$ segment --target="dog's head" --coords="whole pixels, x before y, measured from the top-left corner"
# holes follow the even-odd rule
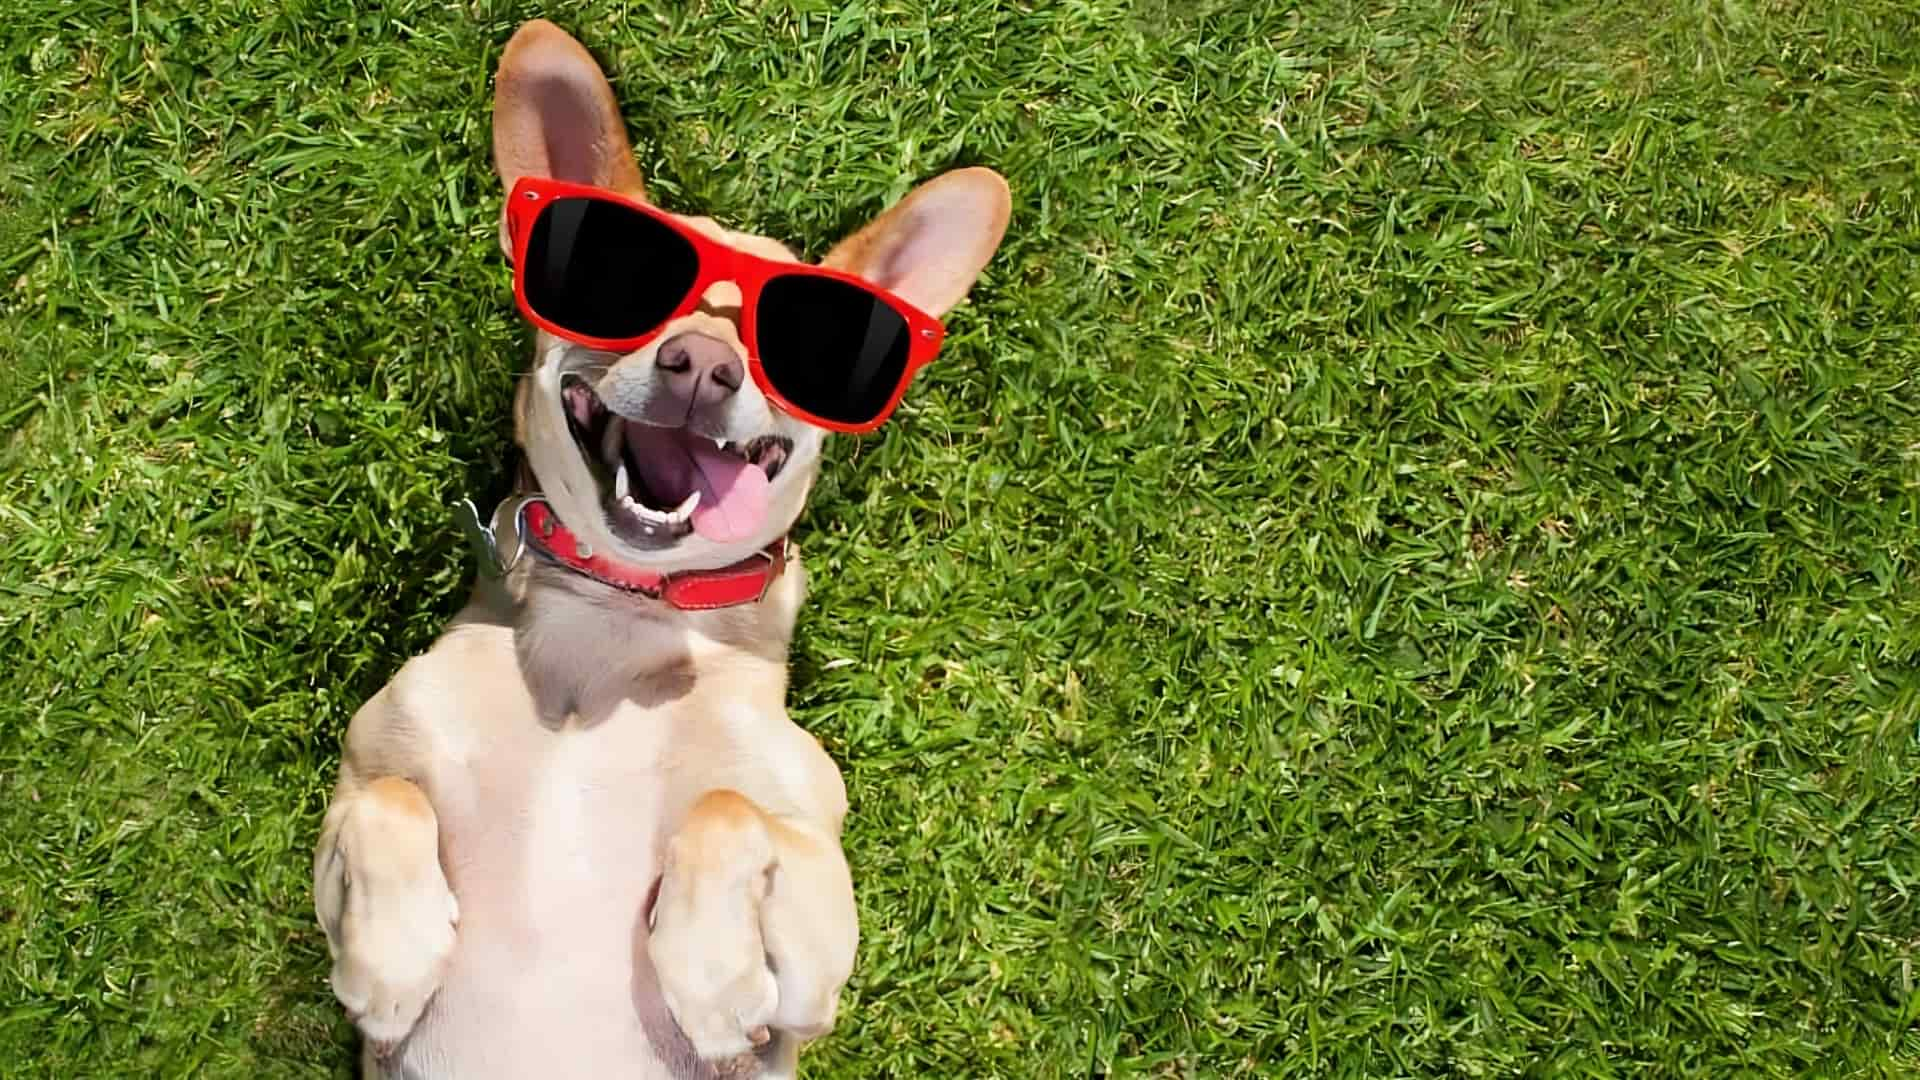
[[[723,280],[707,290],[695,311],[670,323],[645,346],[624,356],[597,351],[538,332],[533,370],[521,385],[515,408],[516,436],[557,515],[587,544],[631,564],[662,571],[716,567],[739,561],[786,532],[800,512],[818,467],[825,432],[780,411],[748,375],[739,286]],[[587,49],[552,24],[537,20],[520,28],[503,54],[495,83],[494,162],[507,188],[528,175],[589,184],[643,199],[645,192],[611,88]],[[937,317],[961,300],[1000,242],[1011,207],[1005,182],[989,169],[962,169],[933,179],[829,252],[822,265],[859,275]],[[679,219],[722,243],[763,258],[797,261],[787,247],[766,238],[729,231],[708,218]],[[503,216],[502,245],[512,255]]]

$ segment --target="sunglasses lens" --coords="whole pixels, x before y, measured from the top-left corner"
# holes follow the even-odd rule
[[[617,340],[644,335],[660,326],[686,296],[697,278],[698,257],[690,242],[650,216],[618,204],[590,198],[557,198],[542,209],[531,230],[522,271],[527,304],[542,318],[578,335]]]
[[[909,355],[909,327],[900,313],[873,293],[844,281],[812,275],[782,275],[769,280],[762,289],[756,316],[760,360],[768,380],[778,392],[800,408],[833,422],[857,425],[879,418],[901,383]]]

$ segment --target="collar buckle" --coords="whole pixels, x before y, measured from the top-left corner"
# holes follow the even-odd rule
[[[527,538],[526,510],[534,502],[546,503],[538,493],[520,493],[502,500],[484,521],[471,499],[463,498],[454,505],[456,520],[474,553],[484,575],[495,579],[502,578],[516,566],[529,549]],[[501,531],[503,516],[510,528],[513,546],[511,553],[503,553]]]

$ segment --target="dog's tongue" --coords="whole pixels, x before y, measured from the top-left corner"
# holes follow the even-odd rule
[[[720,543],[743,541],[758,532],[766,516],[770,482],[762,468],[719,449],[709,440],[685,432],[628,422],[626,436],[630,457],[652,494],[675,505],[697,489],[701,498],[690,519],[695,533]]]
[[[696,534],[717,542],[733,542],[748,539],[760,530],[766,516],[770,482],[763,469],[696,438],[689,441],[701,499],[690,518]]]

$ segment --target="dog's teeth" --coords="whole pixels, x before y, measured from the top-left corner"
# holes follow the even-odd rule
[[[685,523],[700,500],[698,491],[692,493],[673,511],[662,511],[641,504],[629,494],[621,493],[616,496],[616,502],[623,510],[643,523],[652,526],[677,526]]]
[[[629,495],[620,495],[617,500],[624,510],[642,522],[652,524],[657,524],[662,522],[663,515],[658,511],[651,509],[638,502]]]
[[[623,499],[627,497],[629,492],[629,480],[626,462],[622,460],[618,463],[614,479],[614,493],[616,497]]]
[[[726,445],[726,440],[722,438],[716,437],[713,439],[716,449],[724,450]]]
[[[680,500],[680,504],[665,513],[658,511],[652,511],[659,516],[661,525],[685,525],[685,521],[693,516],[693,508],[701,504],[701,494],[692,491],[684,500]]]

